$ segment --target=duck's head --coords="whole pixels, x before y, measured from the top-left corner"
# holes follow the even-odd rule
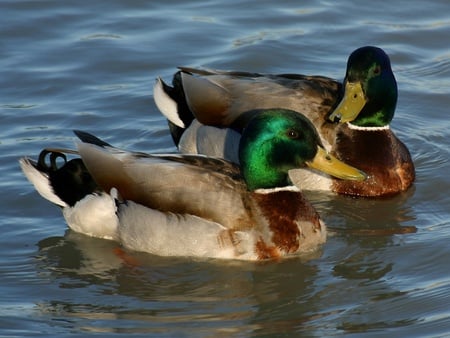
[[[307,166],[342,179],[364,180],[366,176],[363,172],[340,161],[328,154],[323,148],[319,137],[315,128],[307,118],[297,112],[284,109],[269,109],[260,112],[253,117],[243,131],[239,148],[239,156],[242,174],[250,191],[262,188],[271,188],[287,186],[291,184],[288,177],[288,170]]]
[[[395,78],[391,68],[389,57],[382,49],[371,46],[366,46],[355,50],[350,56],[347,63],[347,68],[344,83],[344,94],[342,100],[328,118],[333,122],[350,122],[354,125],[365,127],[382,127],[388,125],[393,117],[397,100],[397,86]]]

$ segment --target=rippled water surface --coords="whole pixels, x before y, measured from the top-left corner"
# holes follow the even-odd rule
[[[55,337],[82,336],[92,333],[102,336],[152,335],[165,337],[348,336],[442,337],[450,333],[450,169],[449,160],[450,118],[450,5],[447,0],[374,2],[348,1],[156,1],[123,0],[107,1],[37,1],[3,0],[0,4],[0,112],[1,185],[0,242],[0,335],[4,337],[35,336]],[[315,257],[295,258],[277,262],[249,263],[160,257],[130,252],[124,256],[114,243],[90,238],[68,231],[59,209],[41,198],[21,174],[17,160],[23,155],[36,156],[43,146],[73,146],[72,128],[89,131],[120,147],[149,152],[175,152],[165,121],[153,103],[152,88],[156,75],[168,80],[179,65],[265,72],[319,74],[343,79],[348,53],[362,45],[378,45],[390,55],[399,88],[399,100],[392,128],[410,149],[418,171],[414,187],[400,196],[385,200],[362,200],[316,193],[309,196],[332,230],[327,243]],[[368,230],[399,229],[416,226],[416,233],[402,234]]]

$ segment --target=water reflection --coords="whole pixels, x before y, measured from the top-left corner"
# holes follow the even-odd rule
[[[47,270],[56,276],[61,275],[74,278],[88,285],[92,283],[100,283],[103,281],[110,281],[112,276],[122,265],[122,260],[118,257],[112,254],[114,249],[118,245],[112,242],[89,237],[74,232],[69,230],[64,237],[50,237],[42,240],[38,243],[39,253],[36,257],[38,270],[44,272]]]
[[[340,277],[350,279],[363,279],[367,281],[371,281],[378,280],[382,279],[387,273],[392,271],[393,262],[386,263],[380,260],[371,261],[371,254],[366,252],[359,252],[345,258],[343,261],[335,265],[333,269],[333,274]]]
[[[73,326],[83,330],[101,332],[108,330],[112,332],[162,332],[166,330],[174,334],[188,331],[192,334],[203,332],[225,335],[234,332],[251,332],[265,326],[264,321],[293,326],[313,318],[314,308],[301,306],[308,300],[301,299],[312,292],[317,266],[306,263],[299,257],[276,262],[251,263],[247,262],[158,257],[146,254],[119,250],[117,243],[91,238],[69,231],[62,237],[51,237],[38,242],[39,251],[36,257],[38,274],[53,280],[60,290],[47,297],[35,307],[38,312],[56,317],[67,318]],[[78,289],[84,289],[83,296],[78,296]]]
[[[312,192],[307,192],[307,198],[311,201],[327,224],[329,229],[332,234],[341,235],[350,234],[357,239],[362,236],[387,236],[386,239],[391,235],[396,234],[413,233],[417,230],[414,226],[414,222],[417,218],[411,199],[415,193],[415,186],[412,186],[409,190],[405,192],[390,198],[374,199],[357,198]]]

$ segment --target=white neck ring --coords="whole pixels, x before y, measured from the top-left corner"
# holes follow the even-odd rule
[[[352,124],[349,122],[347,122],[348,127],[353,130],[368,131],[378,131],[389,130],[391,126],[387,125],[379,127],[367,127],[359,126]]]

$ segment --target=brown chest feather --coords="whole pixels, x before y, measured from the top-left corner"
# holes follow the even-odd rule
[[[272,244],[265,243],[262,238],[257,245],[257,250],[260,257],[268,258],[296,252],[301,245],[302,237],[302,232],[299,226],[299,222],[311,222],[314,229],[321,230],[319,216],[311,204],[305,199],[301,193],[293,191],[279,191],[279,192],[268,194],[261,194],[255,193],[254,197],[261,212],[268,224],[272,235],[271,240]]]
[[[364,181],[351,181],[335,180],[333,184],[333,190],[338,193],[365,196],[387,196],[395,194],[405,190],[411,185],[415,178],[415,169],[409,152],[405,145],[395,136],[391,130],[366,131],[354,130],[350,129],[346,126],[342,126],[342,128],[337,134],[335,147],[333,151],[337,157],[343,161],[364,171],[369,177]]]

